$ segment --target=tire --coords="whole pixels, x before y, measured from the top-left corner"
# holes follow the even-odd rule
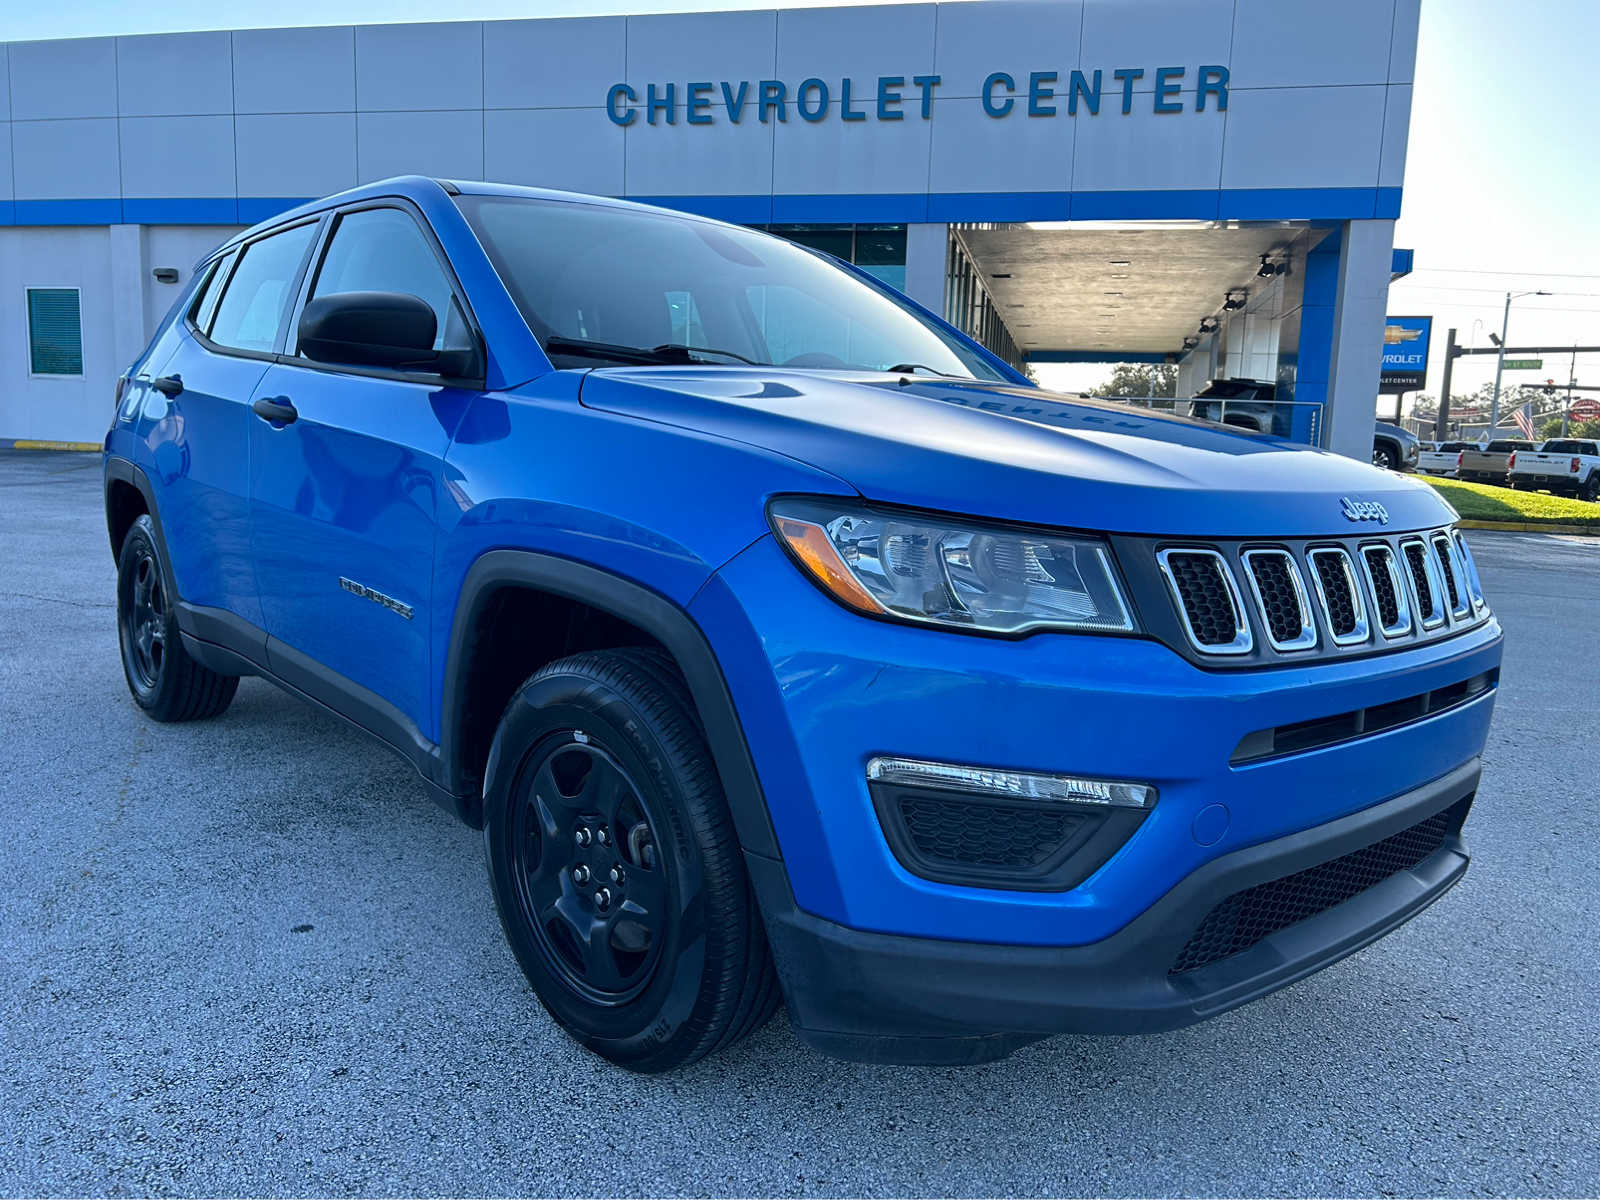
[[[1581,499],[1590,502],[1600,502],[1600,469],[1593,471],[1579,493]]]
[[[167,564],[163,561],[150,515],[138,516],[122,543],[118,558],[117,626],[124,673],[132,698],[147,715],[160,722],[181,722],[213,718],[226,710],[238,689],[238,677],[216,673],[192,659],[183,646],[166,586]]]
[[[485,839],[492,890],[505,935],[534,991],[550,1015],[579,1043],[618,1066],[640,1073],[659,1073],[688,1065],[749,1035],[770,1019],[782,996],[727,804],[686,685],[668,656],[653,650],[623,649],[579,654],[543,667],[512,696],[495,735],[490,762],[502,764],[485,798]]]
[[[1394,471],[1399,470],[1400,464],[1399,454],[1392,448],[1383,444],[1375,444],[1372,453],[1372,464],[1381,468]]]

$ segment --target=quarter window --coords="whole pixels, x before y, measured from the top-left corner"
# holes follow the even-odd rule
[[[316,231],[316,223],[307,223],[251,243],[245,249],[216,309],[209,336],[211,340],[225,347],[269,353],[274,350],[293,299],[294,286]]]
[[[434,251],[410,215],[394,208],[361,209],[340,217],[309,298],[352,292],[382,292],[406,294],[423,299],[434,311],[437,322],[434,349],[464,349],[471,343],[467,328],[454,297],[452,286]]]
[[[207,334],[228,276],[228,272],[236,256],[234,252],[229,252],[215,263],[190,309],[190,316],[196,328]]]
[[[80,302],[79,290],[75,288],[28,288],[26,294],[31,375],[81,376],[83,372]]]

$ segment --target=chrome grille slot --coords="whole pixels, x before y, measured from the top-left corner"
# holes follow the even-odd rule
[[[1374,599],[1379,629],[1386,638],[1398,637],[1410,632],[1412,619],[1408,592],[1393,551],[1387,544],[1364,545],[1359,552],[1369,588]]]
[[[1446,618],[1441,594],[1442,588],[1434,558],[1427,545],[1421,538],[1414,537],[1403,540],[1399,545],[1405,558],[1412,597],[1421,627],[1425,630],[1436,629],[1444,623]]]
[[[1317,596],[1332,639],[1337,646],[1351,645],[1368,640],[1369,628],[1363,596],[1349,554],[1341,547],[1319,547],[1307,552]]]
[[[1232,655],[1249,653],[1254,645],[1239,590],[1226,560],[1216,551],[1203,548],[1175,548],[1160,550],[1155,557],[1176,602],[1186,635],[1195,648],[1205,654]]]
[[[1456,530],[1454,537],[1457,553],[1457,560],[1461,567],[1470,596],[1475,613],[1483,613],[1487,607],[1470,548],[1461,532]]]
[[[1448,602],[1449,611],[1454,619],[1461,620],[1471,612],[1471,603],[1465,584],[1465,575],[1452,540],[1446,533],[1436,532],[1430,539],[1444,583],[1443,593]]]
[[[1241,556],[1246,568],[1246,574],[1269,642],[1276,651],[1309,650],[1317,644],[1317,633],[1298,568],[1292,555],[1282,549],[1254,549],[1245,551]]]

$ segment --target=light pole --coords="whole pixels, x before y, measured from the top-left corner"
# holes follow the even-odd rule
[[[1545,291],[1530,291],[1519,293],[1507,292],[1502,331],[1498,344],[1496,373],[1492,397],[1489,436],[1492,440],[1498,427],[1499,406],[1503,368],[1511,305],[1514,299],[1521,298],[1532,295],[1545,296],[1551,294]]]

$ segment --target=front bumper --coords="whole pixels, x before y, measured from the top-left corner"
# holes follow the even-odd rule
[[[1056,1033],[1149,1033],[1198,1022],[1292,983],[1375,941],[1431,904],[1460,879],[1469,864],[1459,825],[1479,780],[1475,760],[1429,784],[1346,818],[1217,858],[1180,881],[1164,897],[1109,939],[1082,947],[1024,947],[900,937],[856,931],[800,913],[789,901],[780,868],[769,860],[752,859],[752,872],[783,978],[792,1022],[799,1036],[827,1054],[864,1061],[922,1063],[977,1062],[1001,1056],[1030,1041]],[[1362,850],[1449,810],[1448,827],[1437,851],[1334,906],[1273,933],[1241,952],[1179,975],[1169,970],[1213,907],[1242,891]]]
[[[1168,969],[1214,898],[1295,870],[1306,854],[1337,858],[1347,838],[1384,838],[1389,814],[1447,807],[1471,793],[1493,708],[1494,688],[1450,708],[1379,732],[1255,761],[1233,761],[1246,735],[1393,703],[1498,672],[1502,635],[1494,619],[1453,636],[1366,658],[1226,671],[1204,669],[1150,638],[1048,634],[1007,641],[871,620],[842,609],[802,578],[771,538],[763,538],[714,575],[689,607],[722,664],[759,776],[782,861],[747,854],[798,1028],[838,1053],[927,1059],[929,1037],[958,1058],[998,1054],[1023,1040],[1069,1029],[1158,1029],[1195,1020],[1286,984],[1383,934],[1443,891],[1466,865],[1460,845],[1305,925],[1320,932],[1286,931],[1233,960],[1169,981]],[[1133,835],[1083,881],[1062,890],[1018,890],[938,881],[910,871],[887,839],[867,785],[866,763],[878,755],[1147,783],[1160,797]],[[912,1038],[872,1050],[885,1037]]]

